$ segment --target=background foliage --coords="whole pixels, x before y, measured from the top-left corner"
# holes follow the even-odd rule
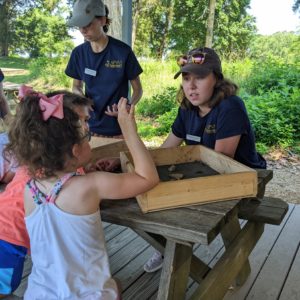
[[[292,147],[300,152],[300,90],[300,54],[300,32],[282,32],[267,36],[256,35],[255,20],[247,11],[251,0],[218,0],[215,13],[213,46],[222,57],[224,74],[240,86],[240,95],[245,102],[256,134],[258,145],[262,151],[272,146],[279,146],[285,148]],[[159,136],[162,140],[168,133],[179,107],[175,100],[180,78],[174,81],[173,76],[178,68],[175,61],[175,56],[200,45],[204,45],[207,26],[208,8],[209,0],[133,0],[133,31],[134,49],[145,71],[141,76],[144,91],[144,95],[137,108],[139,130],[144,139],[151,140]],[[71,88],[71,80],[63,74],[73,44],[65,21],[75,0],[60,1],[56,0],[0,0],[0,67],[14,67],[26,69],[28,73],[15,76],[6,76],[6,80],[17,83],[28,83],[38,89],[47,91],[62,88]],[[294,11],[299,13],[299,0],[294,0]],[[16,57],[21,54],[29,56],[31,59]]]

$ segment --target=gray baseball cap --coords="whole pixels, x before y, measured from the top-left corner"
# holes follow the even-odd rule
[[[91,23],[96,16],[104,16],[106,15],[104,3],[100,0],[77,0],[74,5],[73,9],[72,16],[68,22],[66,23],[70,26],[84,27]]]

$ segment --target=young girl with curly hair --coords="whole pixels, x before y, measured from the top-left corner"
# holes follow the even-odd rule
[[[82,128],[78,115],[70,108],[63,106],[63,94],[49,98],[41,94],[37,93],[25,97],[19,106],[16,117],[11,126],[9,134],[10,141],[7,147],[8,153],[13,153],[20,165],[25,165],[29,171],[31,177],[26,186],[24,193],[25,219],[27,231],[29,235],[33,268],[28,280],[28,286],[23,299],[119,299],[119,293],[115,282],[111,277],[99,210],[100,199],[115,199],[128,198],[144,192],[157,184],[159,179],[155,166],[150,155],[137,134],[134,116],[134,106],[128,113],[126,108],[127,100],[123,97],[118,104],[118,120],[128,147],[134,160],[135,172],[126,174],[116,174],[101,172],[94,172],[84,175],[76,170],[88,163],[91,157],[91,149],[88,142],[90,136],[88,132]]]

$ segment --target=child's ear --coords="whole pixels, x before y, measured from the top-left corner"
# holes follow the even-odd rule
[[[75,144],[74,146],[73,144],[72,153],[75,158],[79,158],[78,157],[80,154],[80,148],[79,144]]]

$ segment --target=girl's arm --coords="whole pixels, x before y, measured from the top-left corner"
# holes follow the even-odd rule
[[[97,172],[86,175],[92,178],[93,184],[96,188],[100,198],[113,199],[118,199],[132,197],[142,193],[154,187],[159,181],[157,170],[150,154],[138,135],[134,115],[134,106],[132,105],[129,112],[127,110],[127,99],[121,98],[118,104],[118,120],[125,140],[128,148],[132,156],[134,165],[134,172],[131,173],[117,174]]]
[[[234,158],[236,150],[238,146],[241,136],[242,135],[236,135],[238,136],[234,136],[222,139],[216,140],[215,146],[214,150],[232,158]]]

